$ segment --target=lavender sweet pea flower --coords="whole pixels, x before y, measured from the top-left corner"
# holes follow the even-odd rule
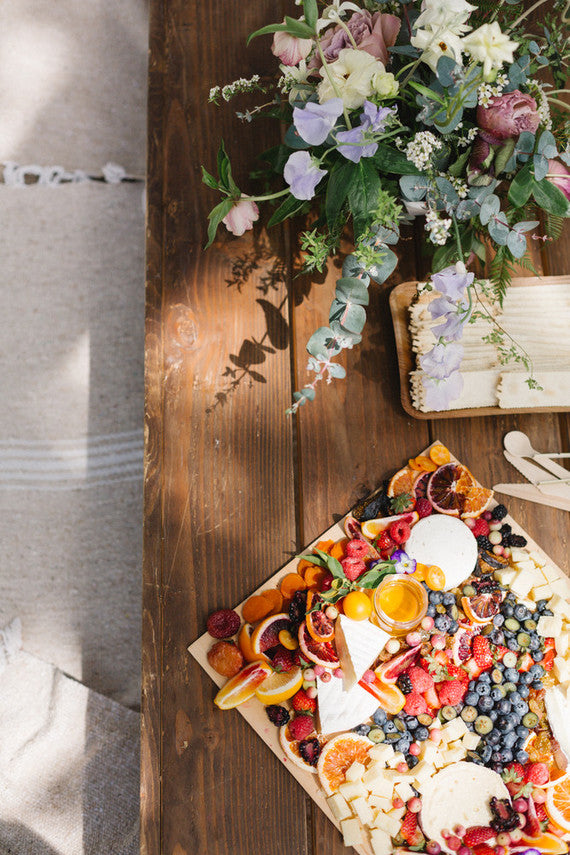
[[[367,120],[369,128],[375,132],[383,132],[389,118],[396,112],[396,108],[390,108],[378,107],[373,103],[368,100],[364,102],[363,109],[361,116],[361,125]]]
[[[457,399],[462,393],[464,383],[463,378],[459,371],[450,373],[449,377],[442,379],[426,376],[422,377],[422,382],[425,392],[425,403],[428,410],[439,411],[448,409],[451,402]]]
[[[358,163],[362,157],[372,157],[376,152],[378,147],[377,143],[369,138],[369,133],[381,133],[384,129],[389,118],[395,112],[390,108],[381,108],[369,101],[364,101],[363,110],[360,116],[360,124],[355,128],[337,133],[336,138],[342,143],[338,148],[339,153],[353,162]]]
[[[396,573],[403,574],[411,574],[415,572],[416,568],[416,560],[409,557],[404,550],[397,550],[391,554],[391,560],[395,562],[394,568]]]
[[[300,200],[309,200],[314,197],[316,186],[326,174],[326,170],[319,169],[315,162],[307,151],[297,151],[292,154],[285,165],[283,173],[285,181],[290,185],[291,192],[294,197]]]
[[[320,145],[326,140],[336,121],[343,112],[343,103],[341,98],[333,98],[323,103],[308,102],[303,109],[295,107],[293,111],[293,123],[298,133],[304,141],[312,145]]]
[[[458,370],[463,359],[464,349],[462,345],[456,342],[449,342],[445,344],[436,344],[433,349],[419,358],[421,369],[435,379],[445,379],[452,373]]]
[[[428,307],[433,319],[443,318],[444,322],[442,324],[432,328],[432,332],[438,337],[445,337],[446,339],[455,341],[461,338],[463,333],[463,326],[469,318],[471,312],[467,303],[463,301],[452,302],[448,297],[440,297],[432,301]]]
[[[441,293],[452,300],[457,300],[464,296],[464,292],[467,286],[471,285],[474,279],[474,273],[459,269],[454,264],[433,275],[431,279],[434,288]]]

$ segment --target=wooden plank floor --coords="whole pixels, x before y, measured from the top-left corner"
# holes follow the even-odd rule
[[[222,235],[207,253],[202,253],[208,209],[218,200],[200,182],[200,163],[212,170],[219,138],[224,137],[238,182],[245,186],[257,151],[278,141],[278,129],[260,122],[253,133],[236,119],[232,107],[207,106],[209,88],[274,66],[266,38],[245,49],[246,34],[285,13],[268,0],[252,4],[198,3],[193,0],[153,0],[151,7],[147,248],[145,545],[144,558],[142,785],[142,854],[147,855],[340,855],[345,851],[339,835],[237,713],[221,713],[212,703],[215,689],[185,648],[204,631],[206,617],[212,609],[239,601],[405,460],[438,436],[486,484],[519,479],[501,456],[502,436],[513,427],[527,431],[536,447],[570,449],[570,419],[559,415],[414,421],[400,407],[396,358],[388,304],[390,287],[424,274],[412,228],[398,247],[402,262],[386,286],[373,288],[363,344],[347,355],[348,379],[319,389],[317,399],[292,420],[284,415],[293,388],[305,381],[305,339],[327,317],[331,287],[337,273],[332,264],[325,282],[295,278],[290,226],[234,238]],[[568,518],[565,513],[511,499],[510,511],[561,567],[567,567]],[[556,275],[570,271],[570,236],[542,253],[543,272]]]

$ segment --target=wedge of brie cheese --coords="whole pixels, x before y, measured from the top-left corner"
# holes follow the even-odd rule
[[[570,762],[570,707],[564,689],[556,685],[546,689],[544,699],[549,723],[553,734],[558,743],[563,754],[568,762]]]
[[[367,721],[379,706],[378,700],[356,683],[348,692],[344,688],[342,679],[333,676],[329,682],[324,682],[317,677],[317,690],[318,712],[321,733],[326,734],[349,730],[357,725]]]
[[[339,615],[335,625],[335,642],[341,668],[344,674],[343,681],[344,688],[347,692],[358,682],[380,653],[390,636],[384,631],[367,620],[358,621],[350,619],[345,615]]]

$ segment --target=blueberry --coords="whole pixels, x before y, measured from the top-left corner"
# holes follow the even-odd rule
[[[498,701],[497,706],[497,711],[501,714],[508,714],[511,710],[511,703],[509,699],[505,698]]]
[[[451,620],[448,615],[444,614],[440,614],[435,617],[434,624],[436,629],[441,632],[447,632],[451,625]]]
[[[415,731],[414,736],[415,740],[421,742],[426,740],[429,736],[429,729],[423,726],[419,726]]]
[[[495,685],[491,690],[490,696],[494,702],[500,701],[500,700],[505,697],[505,691],[502,686]]]
[[[489,762],[491,758],[492,754],[492,747],[487,744],[483,744],[480,748],[478,752],[482,760],[485,764]]]
[[[448,629],[448,634],[454,635],[458,630],[459,629],[459,625],[458,621],[453,619]]]
[[[515,731],[517,738],[521,739],[525,741],[528,737],[530,731],[526,727],[521,724],[517,727]]]
[[[435,605],[442,604],[443,600],[443,593],[439,591],[431,591],[429,594],[429,601]]]
[[[485,695],[487,696],[480,697],[478,704],[478,708],[481,713],[487,713],[494,708],[494,702],[490,695]]]
[[[525,685],[519,685],[518,688],[518,692],[523,699],[528,697],[529,695],[529,687]]]
[[[426,615],[430,617],[435,618],[436,614],[436,608],[434,604],[430,603],[427,608]]]
[[[520,698],[511,703],[513,710],[520,718],[528,712],[529,708],[527,703],[523,699],[519,697]]]
[[[514,668],[507,668],[504,673],[504,677],[507,682],[517,683],[519,680],[519,672]],[[530,681],[532,683],[532,677]]]
[[[540,691],[543,687],[542,681],[540,680],[536,680],[531,684],[531,688],[535,690],[536,691]]]
[[[521,718],[516,712],[510,712],[507,716],[508,719],[511,725],[513,730],[520,724]]]
[[[468,690],[471,692],[475,691],[476,685],[477,685],[477,681],[475,680],[470,680],[468,684]]]
[[[540,639],[535,635],[531,635],[530,640],[528,647],[529,651],[536,651],[540,649]]]
[[[386,734],[395,733],[397,732],[396,727],[393,721],[391,720],[387,720],[383,727],[383,729]]]
[[[524,685],[530,686],[534,679],[533,675],[529,672],[524,672],[520,674],[520,682]]]
[[[499,714],[498,713],[496,709],[492,709],[488,714],[491,719],[493,722],[497,719]]]
[[[503,765],[500,763],[491,763],[490,768],[496,773],[500,775],[502,774],[503,770]]]
[[[479,676],[478,681],[480,683],[490,683],[491,681],[491,677],[489,673],[490,672],[485,671]]]
[[[492,762],[497,764],[501,764],[504,762],[503,758],[502,751],[498,750],[492,753],[491,760]]]
[[[515,652],[519,650],[519,645],[515,638],[513,637],[514,638],[509,638],[507,641],[507,645],[506,645],[508,649]]]
[[[411,769],[415,767],[419,762],[419,758],[416,756],[409,754],[405,756],[405,759],[409,769]]]
[[[520,621],[527,619],[531,615],[527,607],[521,604],[517,604],[514,608],[513,614],[516,619]]]
[[[541,613],[543,612],[545,608],[547,608],[548,603],[548,599],[540,599],[536,604],[537,611]]]
[[[517,691],[520,687],[515,684],[515,683],[508,681],[503,684],[503,688],[504,688],[507,694],[509,694],[515,691]]]
[[[406,737],[402,737],[398,742],[396,742],[394,746],[395,750],[405,754],[407,753],[411,744],[411,738]]]
[[[540,678],[545,674],[545,670],[540,664],[536,664],[530,667],[529,672],[533,677]]]
[[[501,627],[504,623],[505,617],[500,612],[493,617],[493,623],[495,627]]]
[[[526,751],[521,749],[514,755],[516,762],[520,763],[521,765],[525,765],[529,759],[529,755]]]
[[[505,746],[501,751],[503,764],[504,763],[505,764],[512,762],[513,758],[513,754],[511,750]]]
[[[532,650],[531,656],[535,662],[541,662],[544,657],[542,650],[538,649],[534,650]]]
[[[509,699],[512,706],[516,702],[522,699],[519,691],[517,690],[518,691],[511,692],[509,696]]]
[[[542,611],[543,616],[554,616],[554,613],[549,609],[547,608]]]
[[[501,740],[501,735],[498,731],[494,730],[487,735],[486,739],[486,743],[490,746],[495,746],[499,744]]]
[[[500,715],[497,720],[495,724],[500,733],[506,733],[513,729],[514,727],[513,723],[508,715]]]
[[[412,731],[416,730],[419,726],[419,722],[415,716],[407,716],[405,722],[409,730]]]
[[[369,732],[371,729],[371,727],[365,724],[360,724],[352,729],[354,733],[355,733],[362,736],[367,736]]]
[[[503,735],[502,742],[503,746],[508,749],[512,749],[514,747],[517,740],[517,736],[515,732],[511,731]]]
[[[475,691],[471,691],[466,694],[464,700],[465,704],[471,706],[476,706],[479,700],[479,696]]]
[[[480,696],[490,694],[491,688],[490,683],[482,682],[478,682],[475,692]]]
[[[387,714],[383,708],[379,707],[375,712],[372,717],[374,723],[378,726],[384,725],[387,721]]]
[[[498,645],[503,645],[505,640],[505,636],[503,631],[499,629],[493,629],[489,635],[489,639],[493,644]]]
[[[501,608],[501,612],[505,618],[513,617],[514,609],[512,605],[511,605],[506,599]]]
[[[441,601],[443,605],[447,606],[451,605],[455,605],[455,595],[449,592],[444,594]]]

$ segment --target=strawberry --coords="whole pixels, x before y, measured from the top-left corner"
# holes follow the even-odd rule
[[[525,832],[534,838],[539,835],[541,830],[533,799],[530,797],[527,799],[528,809],[525,815],[526,819]]]
[[[366,541],[359,539],[353,539],[346,544],[345,551],[346,556],[354,558],[364,559],[368,553],[369,549],[369,545]]]
[[[464,845],[468,847],[476,846],[496,836],[494,830],[488,826],[472,826],[467,829],[463,841]]]
[[[315,725],[312,716],[304,714],[300,714],[295,716],[288,724],[289,732],[293,740],[302,740],[309,736],[315,729]]]
[[[547,672],[551,670],[553,666],[553,662],[556,655],[555,644],[554,638],[550,637],[546,637],[544,641],[544,655],[543,659],[540,664]]]
[[[347,557],[340,562],[345,576],[350,581],[354,581],[359,578],[360,575],[366,571],[366,565],[362,559],[355,557]]]
[[[462,667],[459,667],[452,662],[450,662],[445,666],[450,679],[458,681],[467,685],[469,682],[469,677],[466,672]]]
[[[524,779],[525,783],[531,783],[537,785],[543,785],[549,781],[549,770],[545,763],[536,762],[526,766],[524,770]]]
[[[536,814],[539,821],[540,822],[548,821],[549,818],[545,808],[544,804],[535,804]]]
[[[280,645],[272,656],[271,664],[275,671],[280,672],[288,672],[294,667],[293,654],[291,651]]]
[[[417,814],[409,810],[405,814],[400,830],[400,834],[405,841],[410,844],[415,837],[418,825],[418,821]]]
[[[390,536],[388,530],[383,530],[375,542],[376,549],[381,552],[383,556],[388,555],[395,549],[396,545]]]
[[[454,706],[462,701],[467,691],[467,685],[457,680],[442,681],[438,686],[438,690],[439,700],[442,706],[449,705]]]
[[[520,672],[525,672],[529,671],[532,666],[534,665],[534,661],[531,655],[527,652],[522,655],[520,659],[517,667]]]
[[[476,680],[485,669],[485,668],[479,665],[474,657],[470,657],[463,665],[463,669],[464,668],[470,680]]]
[[[478,635],[473,640],[473,644],[472,649],[473,653],[473,657],[478,666],[485,670],[493,666],[493,657],[491,653],[489,640],[486,636]]]
[[[399,514],[413,511],[415,506],[415,498],[409,493],[403,493],[391,498],[390,503],[392,513]]]
[[[310,714],[314,714],[316,710],[317,704],[316,699],[310,698],[307,695],[305,689],[299,689],[297,693],[293,697],[291,702],[293,709],[297,712],[306,712]]]
[[[391,538],[397,545],[403,544],[409,539],[411,530],[409,524],[403,520],[398,520],[390,525],[388,530]]]
[[[477,855],[496,855],[496,851],[495,848],[490,846],[485,843],[483,843],[472,847],[474,854]]]
[[[418,666],[411,666],[406,672],[410,679],[414,691],[420,693],[427,692],[433,687],[434,683],[433,679],[427,671]]]
[[[418,693],[413,691],[406,696],[405,711],[408,715],[416,716],[428,712],[428,707],[425,699]]]
[[[423,696],[428,705],[432,710],[436,710],[441,707],[441,703],[434,685],[428,691],[423,693]]]
[[[524,768],[519,762],[511,762],[506,766],[502,776],[505,783],[511,782],[520,783],[523,781],[525,772]]]
[[[494,645],[493,650],[496,661],[502,661],[504,655],[508,652],[508,648],[504,646],[500,645]]]

